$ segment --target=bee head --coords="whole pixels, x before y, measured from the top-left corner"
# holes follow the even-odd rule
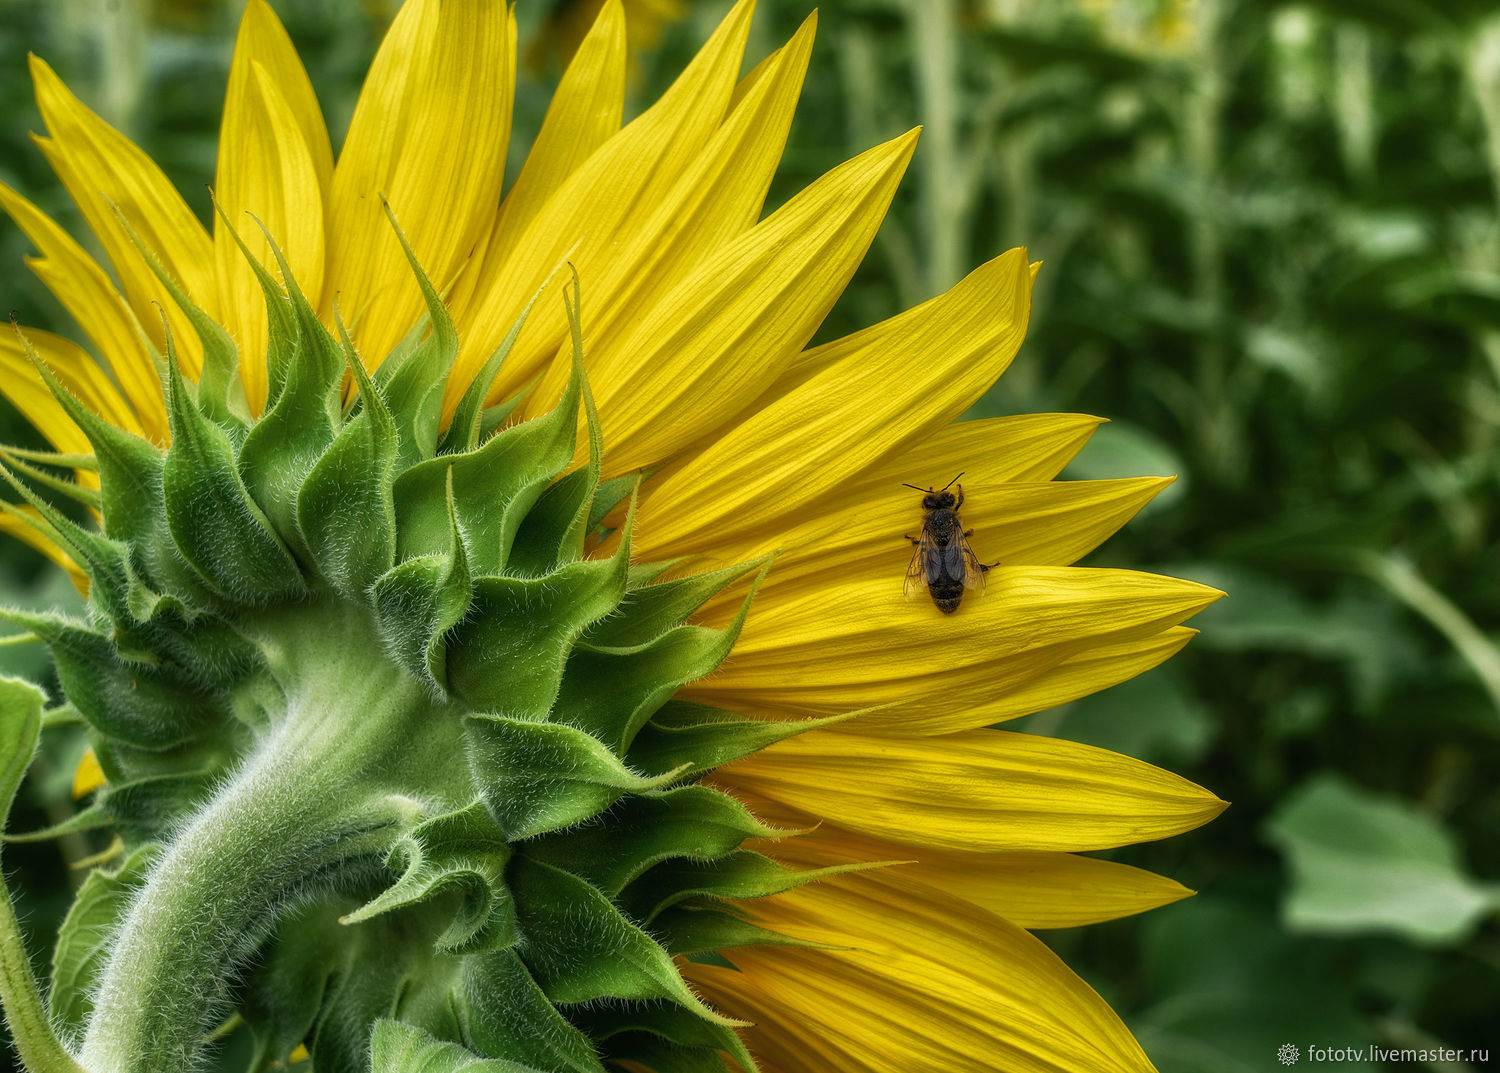
[[[943,491],[941,492],[928,492],[923,498],[922,506],[924,510],[951,509],[956,506],[956,497],[950,492]]]

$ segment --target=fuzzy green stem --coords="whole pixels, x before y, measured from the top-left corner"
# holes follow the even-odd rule
[[[243,766],[169,845],[124,919],[104,971],[80,1057],[89,1069],[123,1073],[165,1073],[190,1067],[209,1029],[224,1013],[236,972],[291,901],[303,894],[369,875],[417,805],[399,792],[413,763],[429,770],[440,753],[451,766],[451,745],[439,740],[456,722],[437,710],[427,689],[388,663],[378,646],[360,645],[334,632],[290,655],[294,683],[285,712],[274,713],[271,728]]]
[[[40,997],[38,987],[27,956],[20,927],[7,890],[0,884],[0,999],[3,1003],[7,1024],[24,1068],[32,1073],[84,1073],[83,1069],[64,1048],[53,1031]]]

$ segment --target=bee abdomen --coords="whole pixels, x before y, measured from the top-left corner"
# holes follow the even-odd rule
[[[929,593],[935,606],[944,613],[952,613],[957,609],[964,593],[963,580],[943,576],[929,580]]]

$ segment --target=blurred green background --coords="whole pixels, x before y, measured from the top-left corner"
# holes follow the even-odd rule
[[[820,11],[819,43],[772,204],[848,156],[920,122],[926,127],[914,164],[873,251],[824,330],[825,338],[879,320],[945,289],[975,264],[1020,243],[1044,262],[1029,337],[1015,365],[972,414],[1080,410],[1112,419],[1065,474],[1077,478],[1176,473],[1178,482],[1088,563],[1139,567],[1208,581],[1232,594],[1194,622],[1204,634],[1171,664],[1093,699],[1023,720],[1022,727],[1115,748],[1183,773],[1234,803],[1217,822],[1185,837],[1116,854],[1199,889],[1197,897],[1131,920],[1043,936],[1116,1006],[1164,1073],[1237,1073],[1275,1069],[1282,1043],[1306,1047],[1487,1048],[1500,1066],[1500,633],[1500,567],[1496,553],[1500,425],[1500,24],[1489,3],[1338,2],[1275,4],[1230,0],[833,0]],[[0,0],[0,177],[83,233],[26,133],[39,127],[24,63],[27,48],[43,53],[87,101],[143,144],[189,194],[212,180],[217,122],[240,0]],[[394,1],[272,0],[302,50],[337,140]],[[726,0],[625,0],[636,18],[633,100],[647,100],[665,85],[728,5]],[[514,142],[523,156],[586,3],[521,0],[523,66]],[[43,961],[71,882],[52,847],[7,847],[12,887],[25,886],[33,955]],[[8,224],[0,229],[5,298],[25,322],[72,330],[22,262],[28,243]],[[0,561],[0,599],[42,606],[71,599],[61,575],[9,542]],[[58,740],[13,827],[39,827],[56,808],[81,742]],[[762,0],[750,52],[757,58],[787,38],[811,7],[805,0]],[[0,669],[45,678],[43,656],[28,647],[0,646]],[[1338,1062],[1341,1069],[1479,1070],[1485,1062],[1378,1063]],[[31,432],[6,412],[0,441],[30,442]]]

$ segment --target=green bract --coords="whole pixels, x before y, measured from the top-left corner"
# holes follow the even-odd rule
[[[443,428],[440,409],[458,341],[446,309],[418,268],[430,319],[368,377],[346,334],[326,331],[282,264],[289,292],[262,270],[270,324],[270,404],[260,420],[249,419],[229,337],[176,291],[202,339],[206,367],[197,385],[182,376],[169,338],[163,375],[172,439],[164,451],[101,420],[43,371],[49,386],[96,449],[102,533],[79,526],[42,499],[20,472],[4,474],[90,577],[89,620],[3,611],[51,645],[67,705],[83,722],[109,782],[65,830],[112,825],[124,847],[118,867],[90,875],[60,935],[47,1004],[61,1047],[10,963],[5,994],[25,1060],[36,1070],[82,1068],[99,1073],[180,1070],[191,1065],[214,1027],[236,1012],[254,1030],[259,1070],[306,1044],[317,1073],[359,1070],[599,1071],[612,1058],[672,1071],[723,1071],[723,1052],[754,1068],[729,1021],[698,1002],[672,960],[782,939],[736,916],[731,899],[769,895],[808,880],[741,846],[774,835],[729,796],[695,782],[711,768],[813,725],[758,722],[670,698],[725,658],[738,632],[684,624],[691,611],[751,567],[657,582],[662,567],[630,564],[630,520],[609,558],[584,558],[585,539],[632,488],[599,481],[600,436],[583,370],[575,284],[572,380],[550,414],[497,431],[509,409],[482,406],[504,345]],[[39,733],[35,690],[6,683],[5,789],[13,791]],[[589,463],[569,473],[581,409],[590,428]]]

